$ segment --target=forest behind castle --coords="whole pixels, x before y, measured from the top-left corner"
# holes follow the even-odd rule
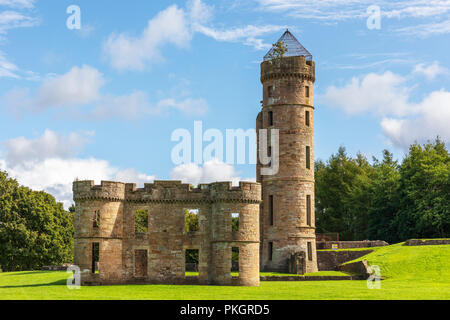
[[[320,160],[315,162],[316,180],[316,233],[339,233],[341,240],[384,240],[390,243],[400,242],[412,238],[439,238],[450,237],[450,157],[445,143],[438,140],[423,145],[415,144],[410,146],[409,151],[401,161],[394,161],[394,155],[385,149],[383,159],[368,159],[360,153],[354,158],[348,155],[343,146],[325,162]],[[20,185],[5,172],[0,172],[0,269],[10,271],[39,269],[44,265],[56,265],[73,261],[73,220],[74,206],[67,212],[59,202],[51,195],[42,191],[35,191]]]

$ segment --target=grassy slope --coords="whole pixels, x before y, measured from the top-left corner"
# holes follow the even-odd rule
[[[392,246],[377,248],[370,254],[364,257],[370,264],[380,266],[382,274],[387,280],[382,281],[382,288],[378,290],[371,290],[367,288],[366,281],[322,281],[300,282],[262,282],[260,287],[246,288],[242,287],[195,286],[144,285],[140,286],[130,285],[102,287],[83,287],[79,290],[68,290],[65,284],[69,274],[62,272],[34,272],[4,273],[0,274],[0,299],[162,299],[166,300],[179,299],[295,299],[450,299],[450,246],[431,246],[409,247],[398,244]]]

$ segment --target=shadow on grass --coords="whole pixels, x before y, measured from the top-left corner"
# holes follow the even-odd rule
[[[0,289],[4,289],[23,288],[39,287],[58,286],[62,286],[67,284],[67,280],[62,279],[54,282],[49,283],[31,284],[24,285],[8,286],[0,286]]]
[[[43,274],[47,274],[57,272],[59,271],[26,271],[28,272],[19,271],[10,271],[12,272],[8,272],[0,273],[0,275],[9,276],[19,276],[26,275]],[[61,272],[66,272],[64,271],[60,271]]]

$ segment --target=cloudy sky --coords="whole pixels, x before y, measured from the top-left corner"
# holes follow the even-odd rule
[[[180,127],[193,132],[194,121],[202,120],[204,130],[212,128],[221,130],[254,128],[262,92],[259,76],[259,64],[270,47],[288,27],[313,55],[317,66],[315,97],[316,158],[326,159],[343,144],[352,155],[359,151],[369,156],[380,156],[383,149],[389,148],[399,159],[412,141],[424,142],[439,135],[448,143],[450,135],[450,0],[357,1],[353,0],[224,0],[154,1],[140,0],[124,1],[92,0],[88,1],[0,0],[0,170],[6,170],[20,182],[35,189],[46,190],[68,206],[71,198],[71,183],[74,179],[113,180],[142,184],[157,179],[179,179],[192,183],[226,180],[255,179],[254,165],[229,165],[214,159],[205,163],[175,165],[171,159],[171,152],[176,143],[171,141],[172,132]],[[74,11],[66,11],[70,5],[78,5],[81,15],[81,29],[68,29],[67,21]],[[371,16],[374,4],[381,9],[380,29],[367,27],[376,25]]]

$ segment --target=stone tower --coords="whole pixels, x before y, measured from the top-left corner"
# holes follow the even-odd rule
[[[258,135],[260,129],[277,129],[279,133],[279,171],[272,175],[261,175],[261,168],[265,166],[258,162],[256,179],[262,184],[262,202],[260,210],[260,262],[261,270],[287,272],[288,268],[288,261],[295,252],[300,254],[303,272],[317,272],[315,233],[314,186],[314,123],[313,88],[315,80],[315,64],[311,55],[290,32],[286,31],[280,39],[288,51],[281,56],[275,57],[271,48],[261,65],[261,80],[263,87],[262,111],[258,115],[256,124]],[[269,144],[268,155],[275,154],[275,147]]]

